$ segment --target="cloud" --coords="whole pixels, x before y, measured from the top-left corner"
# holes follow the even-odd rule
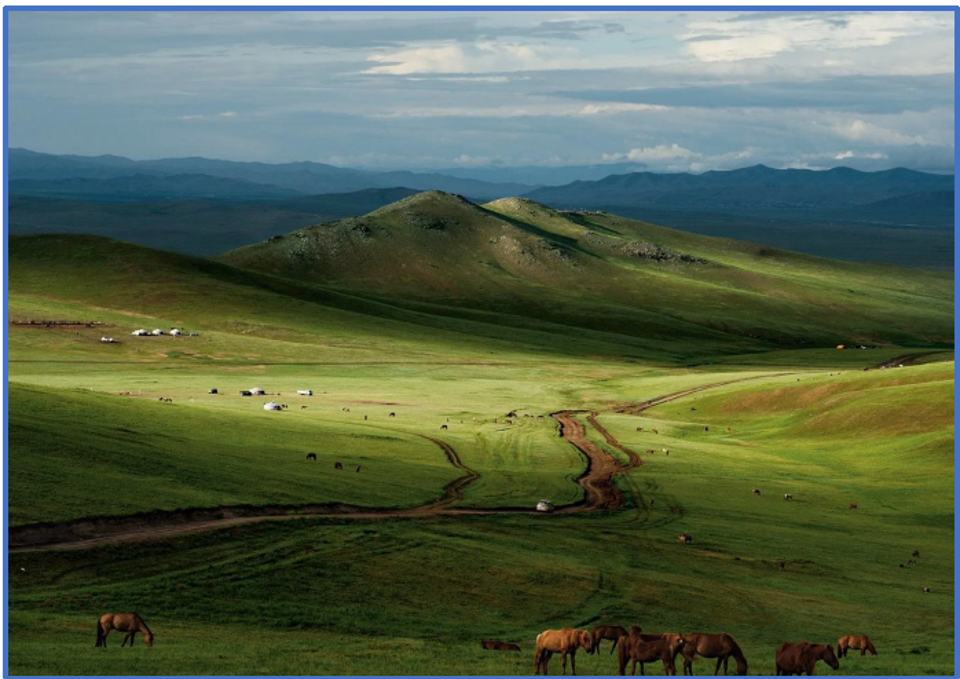
[[[731,18],[691,22],[680,38],[686,42],[685,52],[703,62],[720,62],[769,58],[784,52],[808,50],[817,51],[845,50],[889,45],[897,39],[919,35],[931,30],[952,28],[953,16],[932,12],[877,12],[860,11],[844,13],[752,13]]]
[[[669,145],[660,145],[644,148],[634,148],[625,153],[603,154],[602,160],[606,162],[617,162],[626,160],[638,162],[653,163],[672,160],[698,158],[700,154],[674,143]]]
[[[837,154],[832,158],[835,160],[844,160],[858,158],[863,159],[876,160],[887,159],[889,155],[879,152],[865,153],[861,152],[859,153],[851,150],[848,150]]]
[[[858,118],[852,121],[830,125],[830,131],[840,137],[851,140],[891,146],[920,145],[927,145],[931,143],[922,136],[916,135],[907,135],[895,130],[885,128]]]

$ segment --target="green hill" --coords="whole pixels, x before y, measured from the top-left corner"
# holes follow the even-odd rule
[[[737,241],[704,237],[597,212],[559,212],[525,199],[508,198],[480,206],[448,193],[424,192],[359,217],[317,225],[223,254],[219,261],[288,278],[320,282],[350,292],[413,303],[443,305],[437,313],[463,315],[470,309],[526,317],[581,329],[641,338],[664,353],[690,356],[692,346],[707,343],[718,351],[834,346],[840,344],[952,345],[952,278],[951,274],[838,262]]]

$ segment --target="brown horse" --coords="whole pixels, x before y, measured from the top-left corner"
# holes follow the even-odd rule
[[[739,645],[731,635],[724,633],[714,634],[692,633],[683,635],[684,643],[681,652],[684,658],[684,674],[693,675],[692,664],[696,655],[706,658],[717,658],[717,663],[714,674],[717,675],[722,663],[725,676],[728,672],[728,662],[730,657],[734,658],[737,664],[737,675],[747,675],[748,669],[747,662]]]
[[[798,644],[784,643],[778,648],[776,658],[776,676],[783,675],[787,676],[804,674],[811,676],[815,674],[815,666],[817,662],[822,660],[834,670],[839,669],[840,664],[830,644],[812,644],[808,642],[803,642]]]
[[[630,638],[637,638],[646,643],[666,640],[669,645],[675,669],[675,659],[679,652],[681,647],[685,642],[681,635],[670,633],[657,634],[653,633],[645,634],[640,632],[640,628],[636,627],[631,629]],[[634,676],[636,673],[636,664],[640,662],[641,675],[645,675],[644,661],[634,660],[631,672]]]
[[[139,632],[143,634],[145,644],[150,648],[153,644],[154,635],[140,616],[135,613],[107,613],[102,615],[97,623],[97,635],[95,647],[106,647],[107,636],[112,629],[127,634],[120,647],[124,647],[129,640],[131,648],[134,642],[135,635]]]
[[[869,637],[865,635],[847,635],[840,637],[837,647],[837,657],[845,657],[849,649],[861,651],[861,656],[864,656],[868,651],[873,655],[877,655],[876,649]]]
[[[645,663],[659,661],[663,663],[665,675],[676,676],[675,662],[676,656],[684,646],[684,639],[678,635],[631,634],[621,640],[618,651],[618,674],[623,676],[628,662],[632,661],[632,673],[635,674],[637,662],[641,663],[641,675],[645,674]]]
[[[535,674],[547,674],[549,661],[554,653],[562,653],[562,671],[565,676],[567,656],[570,654],[572,674],[576,675],[575,659],[577,650],[582,647],[589,653],[594,649],[591,635],[589,631],[569,628],[564,628],[560,630],[547,630],[538,635],[536,639],[535,668]]]
[[[628,634],[625,628],[620,626],[598,626],[593,629],[592,636],[593,652],[599,653],[602,640],[613,640],[613,645],[610,651],[612,655],[621,637],[627,636]]]
[[[497,640],[484,639],[481,642],[483,650],[504,651],[521,651],[520,647],[516,644]]]

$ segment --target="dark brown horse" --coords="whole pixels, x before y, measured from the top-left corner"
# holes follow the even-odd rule
[[[681,650],[684,644],[683,638],[678,635],[672,635],[676,638],[672,642],[667,635],[646,635],[633,633],[620,640],[618,652],[618,674],[624,676],[627,664],[632,661],[632,673],[635,674],[637,662],[641,663],[641,675],[645,674],[644,663],[659,661],[663,663],[665,675],[676,676],[675,662],[676,656]]]
[[[481,641],[482,648],[486,650],[503,651],[521,651],[520,647],[517,644],[506,642],[499,640],[492,640],[486,639]]]
[[[680,648],[685,642],[682,636],[677,634],[669,633],[655,634],[657,633],[642,633],[638,627],[633,627],[630,634],[631,638],[639,638],[644,642],[654,642],[662,640],[666,640],[670,645],[670,650],[674,661],[680,650]],[[645,674],[644,662],[634,659],[631,674],[636,674],[636,665],[639,661],[641,669],[641,675]]]
[[[860,650],[862,657],[869,651],[873,655],[877,655],[876,649],[869,637],[865,635],[847,635],[840,637],[837,647],[837,657],[846,657],[848,650]]]
[[[692,633],[683,635],[684,643],[681,652],[684,658],[684,674],[693,675],[692,664],[696,655],[706,658],[717,658],[717,663],[714,674],[717,675],[722,663],[725,675],[728,675],[728,664],[729,658],[733,657],[737,664],[737,675],[743,676],[747,674],[748,668],[747,662],[739,645],[731,635],[724,633],[714,634]]]
[[[808,642],[803,642],[798,644],[790,643],[784,643],[778,648],[776,658],[776,676],[782,676],[801,675],[805,674],[811,676],[815,674],[815,666],[817,662],[822,660],[834,670],[839,669],[840,665],[831,644],[812,644]]]
[[[612,640],[613,644],[610,651],[612,655],[621,637],[627,636],[628,634],[625,628],[620,626],[598,626],[593,629],[592,635],[593,647],[593,652],[599,653],[601,642],[603,640]]]
[[[135,613],[107,613],[102,615],[97,623],[97,635],[95,647],[106,647],[107,637],[110,631],[114,629],[127,635],[121,645],[122,648],[129,640],[131,648],[134,642],[135,635],[139,632],[143,634],[145,644],[149,647],[153,645],[154,635],[140,616]]]

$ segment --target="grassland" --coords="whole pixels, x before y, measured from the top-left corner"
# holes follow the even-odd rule
[[[580,500],[583,460],[546,415],[561,409],[583,410],[643,459],[643,465],[617,480],[631,504],[622,511],[547,515],[509,513],[373,520],[298,516],[155,540],[123,542],[86,549],[20,552],[10,554],[10,673],[15,674],[523,674],[532,671],[532,639],[545,627],[639,623],[647,630],[728,631],[740,639],[754,674],[771,674],[776,646],[787,639],[834,642],[841,633],[868,633],[881,651],[879,657],[848,657],[834,675],[945,674],[953,672],[953,373],[949,277],[929,272],[909,281],[896,270],[847,267],[842,283],[829,262],[785,254],[763,257],[767,288],[752,278],[749,247],[648,228],[659,246],[715,262],[713,274],[631,260],[622,266],[655,281],[674,309],[650,335],[606,318],[595,323],[567,313],[544,320],[537,306],[518,303],[534,289],[544,305],[568,301],[579,314],[606,292],[571,284],[567,290],[515,275],[511,300],[499,309],[424,293],[401,297],[306,275],[250,271],[92,238],[36,237],[12,239],[10,317],[98,320],[105,326],[57,328],[10,326],[10,518],[16,525],[219,505],[341,502],[377,508],[414,506],[433,501],[461,473],[425,435],[442,438],[478,476],[455,508],[530,508],[543,497],[562,505]],[[138,610],[158,636],[155,647],[93,649],[94,620],[104,610]],[[535,222],[539,238],[588,238],[567,216],[517,214],[511,220]],[[789,314],[824,307],[840,285],[864,292],[857,304],[810,316],[801,342]],[[747,314],[718,333],[703,320],[716,300],[708,288],[733,289],[726,315]],[[853,336],[884,348],[838,351],[830,348],[845,315]],[[130,329],[175,326],[201,331],[199,337],[132,338]],[[612,674],[616,663],[605,654],[578,657],[580,674]],[[622,406],[700,387],[706,388],[631,416]],[[522,654],[485,653],[481,638],[516,641]],[[908,354],[921,356],[900,368],[862,370]],[[237,392],[255,385],[282,395],[243,399]],[[623,456],[587,424],[589,435],[613,456]],[[281,413],[261,410],[268,397],[290,405]],[[589,231],[616,224],[615,218],[593,216]],[[362,464],[362,472],[333,470],[333,461]],[[681,531],[695,535],[694,545],[678,545]],[[105,333],[123,340],[115,346],[97,341]],[[777,336],[751,337],[761,324]]]

